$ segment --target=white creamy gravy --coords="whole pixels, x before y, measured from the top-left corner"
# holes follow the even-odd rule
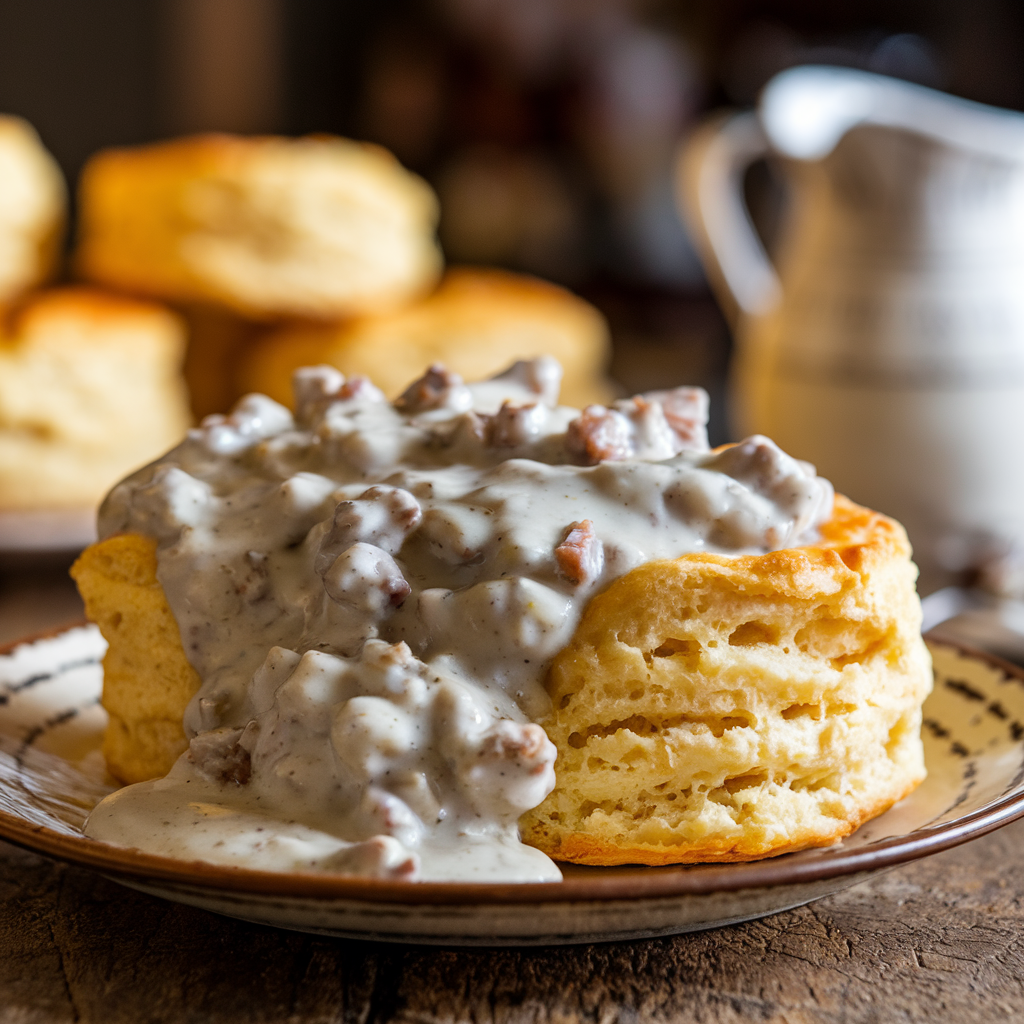
[[[643,562],[699,550],[727,553],[762,552],[810,541],[832,510],[832,489],[812,471],[759,436],[715,454],[706,448],[707,396],[698,389],[675,389],[579,411],[556,405],[561,368],[551,359],[519,363],[494,380],[471,385],[435,366],[392,405],[369,382],[320,366],[296,374],[296,415],[263,396],[247,396],[228,417],[210,417],[170,453],[114,488],[101,511],[100,536],[135,531],[158,540],[158,575],[202,686],[184,716],[190,747],[166,778],[121,789],[96,807],[85,830],[95,838],[172,856],[279,870],[334,870],[390,877],[475,880],[557,880],[560,872],[546,856],[518,842],[517,819],[553,788],[555,749],[538,724],[549,708],[543,682],[552,658],[570,639],[590,596]]]

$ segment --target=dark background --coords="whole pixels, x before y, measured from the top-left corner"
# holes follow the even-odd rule
[[[635,24],[682,44],[694,74],[691,114],[723,104],[749,105],[771,74],[795,63],[823,62],[865,67],[913,79],[980,102],[1024,110],[1024,4],[1011,0],[705,0],[643,3],[567,0],[393,0],[169,0],[1,0],[0,5],[0,109],[29,118],[72,180],[90,153],[104,146],[151,141],[173,132],[205,129],[333,132],[390,143],[415,170],[436,172],[446,155],[465,143],[487,141],[515,147],[538,143],[555,150],[574,149],[574,104],[586,78],[586,28],[606,19]],[[172,34],[181,10],[203,5],[226,10],[225,22],[270,21],[276,30],[276,66],[257,69],[274,77],[275,98],[251,126],[221,123],[199,111],[174,116],[174,60]],[[501,8],[560,11],[570,25],[554,42],[515,46],[508,31],[475,27]],[[214,42],[222,63],[230,63],[231,34]],[[420,95],[403,102],[402,90]],[[531,56],[547,47],[550,57]]]
[[[630,390],[688,380],[720,391],[729,335],[707,288],[672,198],[672,158],[679,141],[705,111],[725,105],[750,106],[767,79],[786,66],[810,62],[846,64],[903,77],[986,103],[1024,109],[1024,5],[1017,0],[693,0],[689,2],[585,0],[0,0],[0,110],[28,117],[73,182],[88,155],[103,146],[138,143],[194,130],[330,132],[381,142],[433,183],[442,198],[441,238],[450,261],[499,264],[562,281],[596,302],[609,317],[615,341],[614,375]],[[779,196],[771,171],[755,166],[747,186],[763,232],[770,236]],[[725,431],[720,416],[713,427],[719,441]]]

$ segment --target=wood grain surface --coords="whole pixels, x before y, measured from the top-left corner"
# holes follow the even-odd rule
[[[338,1024],[535,1022],[539,1024],[756,1021],[771,1024],[858,1024],[1024,1021],[1024,827],[1023,821],[958,849],[900,868],[837,896],[762,921],[667,939],[533,950],[449,950],[325,939],[249,925],[132,892],[86,871],[70,868],[0,843],[0,1024],[165,1024],[264,1024]],[[46,579],[35,565],[29,578],[0,566],[0,634],[26,635],[70,618],[78,600],[59,565]]]
[[[960,1022],[1024,1021],[1024,821],[953,851],[890,872],[838,896],[757,922],[667,939],[532,950],[453,950],[333,940],[249,925],[132,892],[83,870],[69,868],[0,843],[0,1023],[5,1024],[189,1022],[343,1022],[349,1024],[456,1022],[719,1022]]]

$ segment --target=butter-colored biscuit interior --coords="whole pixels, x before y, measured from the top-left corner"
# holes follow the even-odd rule
[[[98,625],[109,646],[103,661],[104,676],[102,702],[110,717],[102,746],[109,772],[125,783],[139,782],[165,775],[187,746],[182,720],[187,703],[200,687],[200,677],[186,659],[177,624],[157,578],[156,541],[136,534],[116,535],[87,548],[70,570],[83,597],[88,617]]]
[[[839,497],[820,544],[761,555],[727,557],[697,553],[647,564],[622,577],[591,601],[570,644],[557,656],[548,680],[554,713],[544,725],[558,749],[556,788],[543,804],[522,818],[524,840],[559,860],[590,864],[655,864],[744,860],[832,843],[904,796],[924,778],[920,707],[931,686],[930,658],[920,635],[920,611],[906,536],[898,524]]]

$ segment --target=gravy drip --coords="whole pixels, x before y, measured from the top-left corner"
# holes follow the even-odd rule
[[[321,366],[297,372],[295,415],[262,395],[247,395],[228,417],[210,416],[173,451],[115,487],[100,512],[100,533],[139,532],[158,541],[158,576],[202,685],[184,716],[190,747],[166,778],[120,789],[95,808],[85,831],[98,839],[171,856],[276,870],[340,871],[382,877],[472,880],[557,881],[560,872],[546,856],[518,842],[517,818],[542,801],[554,786],[555,749],[539,725],[550,708],[543,681],[552,658],[569,640],[591,595],[645,561],[696,551],[756,553],[809,542],[832,509],[831,485],[761,436],[716,453],[706,447],[707,394],[687,387],[579,410],[556,405],[561,369],[551,358],[518,363],[495,379],[470,386],[436,365],[392,404],[370,383]]]

